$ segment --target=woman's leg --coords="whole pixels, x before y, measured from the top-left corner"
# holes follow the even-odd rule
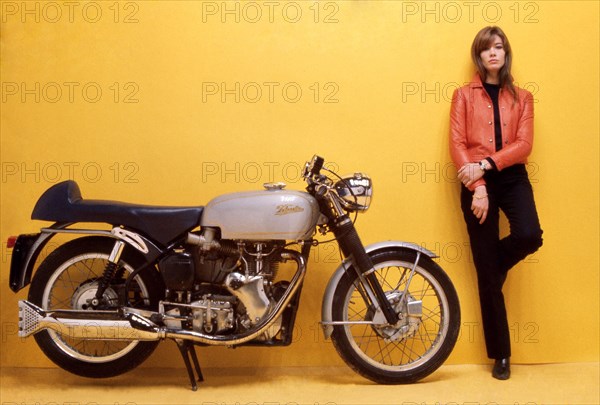
[[[488,185],[489,209],[487,218],[482,225],[471,210],[472,193],[463,187],[461,194],[461,204],[469,235],[474,264],[477,272],[479,294],[484,333],[488,357],[495,359],[507,358],[511,356],[510,336],[504,299],[502,289],[506,276],[500,265],[501,261],[501,254],[499,240],[499,210],[495,190]]]
[[[499,242],[501,270],[506,273],[515,265],[526,257],[539,249],[542,245],[542,233],[531,186],[524,166],[519,166],[514,173],[509,172],[501,181],[498,197],[498,205],[505,214],[509,222],[510,228],[510,234]]]

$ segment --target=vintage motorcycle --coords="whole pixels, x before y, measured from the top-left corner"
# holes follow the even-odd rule
[[[119,375],[140,365],[164,339],[174,339],[182,355],[194,391],[203,378],[193,345],[258,346],[285,346],[290,344],[311,248],[319,243],[314,237],[317,230],[323,235],[331,232],[345,257],[327,285],[322,304],[322,326],[326,338],[331,338],[339,355],[357,373],[380,384],[412,383],[434,372],[450,355],[459,333],[460,315],[458,296],[448,276],[433,260],[435,254],[413,243],[387,241],[363,246],[354,225],[356,214],[368,210],[372,196],[372,180],[363,172],[341,177],[325,167],[323,158],[315,156],[304,166],[303,177],[308,185],[305,191],[287,191],[283,183],[265,183],[265,190],[233,193],[216,197],[204,207],[162,207],[83,199],[77,184],[70,180],[52,186],[38,199],[31,219],[55,222],[38,233],[9,238],[8,245],[13,248],[10,273],[10,287],[15,293],[31,283],[27,300],[19,301],[19,337],[33,336],[44,354],[60,367],[79,376],[99,378]],[[50,239],[57,234],[85,235],[64,243],[41,261],[41,253]],[[112,230],[74,228],[75,223],[104,223],[112,225]],[[292,268],[290,280],[281,279],[280,263]],[[41,263],[31,280],[37,261]]]

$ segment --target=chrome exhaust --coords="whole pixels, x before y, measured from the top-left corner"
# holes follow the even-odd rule
[[[93,340],[156,340],[161,339],[160,328],[148,319],[134,312],[127,312],[123,315],[115,311],[45,310],[28,301],[21,300],[18,304],[19,308],[19,337],[26,337],[45,329],[50,329],[66,337]]]
[[[94,340],[123,340],[127,341],[140,340],[153,341],[167,338],[187,340],[210,345],[223,345],[228,346],[242,344],[258,337],[268,330],[281,315],[302,284],[306,271],[306,265],[304,259],[297,251],[284,251],[281,255],[282,259],[296,261],[298,268],[282,298],[267,317],[255,328],[242,334],[225,336],[216,336],[204,334],[196,331],[167,329],[152,322],[149,318],[153,312],[137,310],[132,308],[124,308],[120,311],[49,310],[45,310],[30,302],[23,300],[19,301],[19,337],[26,337],[45,329],[50,329],[66,337],[72,338]]]

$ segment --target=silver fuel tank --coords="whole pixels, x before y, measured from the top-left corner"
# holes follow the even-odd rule
[[[272,190],[229,193],[215,198],[206,205],[203,212],[201,222],[201,227],[220,227],[222,239],[274,240],[304,240],[309,239],[313,236],[320,214],[318,204],[314,197],[305,192],[276,189]]]

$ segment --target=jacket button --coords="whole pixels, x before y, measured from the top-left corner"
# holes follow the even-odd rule
[[[489,125],[493,124],[492,123],[492,121],[489,121]]]
[[[491,143],[494,141],[490,138],[489,141]]]
[[[488,108],[491,108],[491,105],[488,105]]]

